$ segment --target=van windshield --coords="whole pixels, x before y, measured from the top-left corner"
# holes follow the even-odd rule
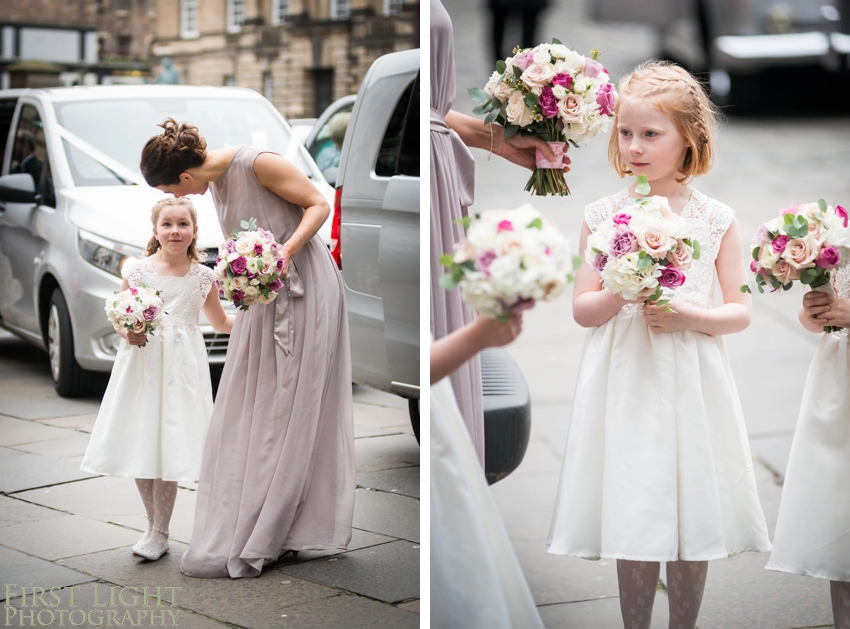
[[[151,136],[162,130],[155,126],[168,116],[180,121],[190,121],[196,125],[211,150],[245,144],[266,148],[285,155],[291,140],[291,134],[265,103],[241,99],[163,98],[143,98],[68,102],[56,103],[55,108],[58,122],[83,141],[133,171],[140,174],[139,163],[143,146]],[[66,151],[76,185],[83,186],[118,185],[127,182],[91,156],[64,141]],[[299,150],[289,158],[307,177],[314,178],[314,173],[304,156],[304,150]]]

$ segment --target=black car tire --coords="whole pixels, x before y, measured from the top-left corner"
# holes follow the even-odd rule
[[[82,369],[77,362],[74,355],[74,342],[70,317],[66,302],[61,290],[56,288],[51,296],[46,320],[45,341],[47,346],[52,374],[56,391],[60,396],[70,398],[86,396],[93,392],[98,381],[96,373]]]
[[[420,441],[420,412],[419,399],[409,398],[408,400],[410,421],[418,444]]]

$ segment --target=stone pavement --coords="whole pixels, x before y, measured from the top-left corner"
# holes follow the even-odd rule
[[[394,629],[419,626],[419,448],[410,428],[406,401],[363,387],[354,387],[357,484],[353,538],[348,552],[301,552],[296,562],[286,557],[254,579],[190,579],[181,574],[178,563],[190,540],[197,484],[181,483],[171,526],[172,548],[161,560],[151,563],[134,556],[130,550],[145,526],[143,506],[132,479],[94,476],[78,471],[99,407],[99,399],[71,400],[59,398],[53,390],[47,354],[0,330],[0,584],[0,600],[8,600],[3,610],[5,626],[103,626],[258,627]],[[55,595],[33,596],[33,588],[61,588]]]
[[[519,469],[492,489],[547,628],[614,629],[621,627],[615,561],[589,561],[548,555],[546,542],[567,431],[581,349],[586,333],[571,318],[571,292],[555,303],[540,305],[524,315],[524,333],[508,350],[520,366],[530,387],[532,402],[532,434],[528,451]],[[747,245],[757,225],[791,202],[825,199],[832,204],[849,202],[850,118],[766,119],[734,117],[731,112],[718,137],[718,162],[710,174],[695,181],[696,188],[734,208]],[[746,418],[761,499],[772,538],[782,489],[782,482],[807,370],[819,337],[804,330],[796,320],[802,291],[797,288],[785,294],[755,295],[753,323],[745,332],[727,337],[727,346]],[[781,629],[833,626],[827,581],[763,570],[768,554],[748,554],[711,563],[699,624],[700,629]],[[577,247],[584,205],[627,186],[606,163],[607,138],[598,138],[585,148],[569,150],[574,164],[568,178],[574,196],[563,198],[532,198],[522,191],[529,173],[483,151],[473,151],[477,162],[474,210],[532,203],[554,221]],[[592,24],[586,17],[586,0],[560,0],[542,19],[539,41],[549,41],[554,36],[585,54],[594,46],[602,51],[601,60],[615,78],[657,52],[652,30],[640,26]],[[487,11],[463,0],[442,0],[454,21],[457,93],[456,110],[470,114],[473,104],[466,95],[466,87],[483,86],[492,69],[484,60],[489,56]],[[653,627],[667,627],[667,606],[663,589],[656,599]]]

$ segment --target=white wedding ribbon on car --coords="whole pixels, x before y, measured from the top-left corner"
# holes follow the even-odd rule
[[[91,158],[107,169],[113,172],[119,178],[137,185],[144,186],[148,185],[140,175],[104,153],[80,138],[64,127],[60,125],[56,125],[59,136],[71,145]]]

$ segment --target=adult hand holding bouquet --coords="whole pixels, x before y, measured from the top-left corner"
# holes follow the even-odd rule
[[[164,310],[164,302],[159,292],[143,286],[141,287],[133,287],[121,292],[116,292],[114,298],[107,298],[105,305],[105,310],[108,319],[117,329],[122,328],[138,335],[152,335],[161,323]],[[138,346],[145,347],[147,343],[146,337]]]
[[[282,246],[274,239],[274,234],[256,226],[256,220],[252,218],[248,221],[241,221],[240,225],[245,231],[238,232],[234,229],[232,235],[220,246],[215,268],[216,280],[220,295],[242,310],[246,310],[251,306],[269,303],[275,299],[283,286],[282,275],[285,264]]]
[[[505,127],[504,138],[510,138],[520,130],[525,136],[536,136],[547,142],[555,155],[555,161],[550,161],[537,149],[537,166],[524,189],[538,196],[571,194],[563,173],[567,141],[577,147],[588,142],[597,134],[608,130],[616,99],[616,91],[604,67],[597,60],[600,53],[594,49],[589,57],[578,54],[554,38],[551,44],[541,44],[531,49],[516,49],[514,56],[497,62],[495,71],[484,89],[470,87],[469,94],[478,104],[472,113],[485,115],[484,124],[496,122]]]
[[[788,291],[796,280],[814,290],[835,296],[830,282],[832,273],[847,264],[850,247],[850,230],[848,226],[848,212],[841,206],[830,207],[822,198],[817,203],[800,203],[783,208],[779,216],[759,226],[753,242],[751,270],[755,274],[755,285],[762,294],[769,282],[773,293],[780,288]],[[824,326],[824,332],[833,332],[842,328],[835,326]],[[750,285],[745,285],[740,288],[744,292],[751,292]]]
[[[458,247],[454,254],[446,253],[439,261],[450,269],[450,273],[441,277],[440,283],[447,291],[459,287],[463,300],[483,316],[508,321],[513,313],[532,306],[538,300],[549,301],[560,295],[568,282],[572,281],[575,267],[581,261],[571,255],[568,241],[556,227],[548,223],[536,209],[528,204],[516,210],[488,210],[473,218],[466,219],[468,229],[466,238]]]

